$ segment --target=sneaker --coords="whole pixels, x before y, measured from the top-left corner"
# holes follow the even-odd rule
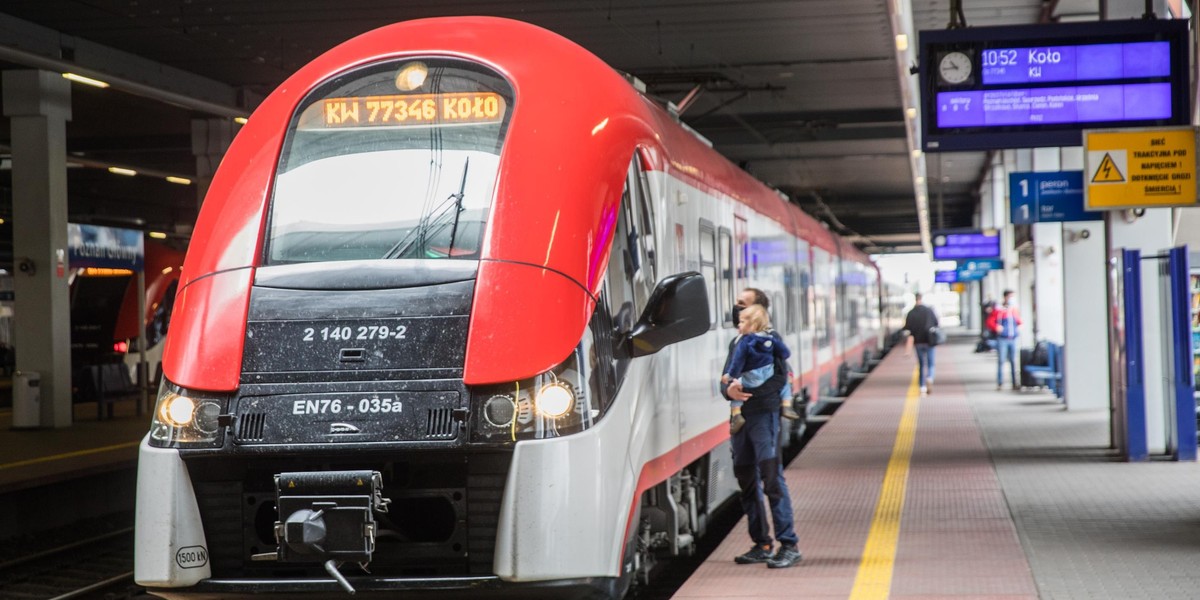
[[[771,545],[764,545],[762,546],[756,545],[747,552],[734,558],[736,564],[751,564],[766,563],[774,559],[771,553]]]
[[[767,561],[768,568],[786,568],[794,566],[802,560],[802,555],[796,546],[792,545],[781,545],[776,554]]]
[[[928,389],[926,386],[922,385],[919,390],[921,396],[927,396],[928,394]]]
[[[800,416],[794,409],[790,404],[786,404],[781,407],[781,414],[782,418],[790,420],[796,420],[800,419]]]
[[[1002,389],[1002,384],[997,384],[996,389],[997,391],[1001,391]]]
[[[927,378],[926,381],[926,393],[931,393],[932,389],[932,385],[933,381],[932,378]]]
[[[740,413],[730,416],[730,434],[736,434],[743,428],[746,422],[745,418]]]

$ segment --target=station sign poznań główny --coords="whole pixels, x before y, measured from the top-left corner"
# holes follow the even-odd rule
[[[1175,127],[1171,128],[1117,130],[1089,130],[1083,132],[1085,152],[1085,207],[1090,210],[1197,206],[1196,169],[1197,127]]]

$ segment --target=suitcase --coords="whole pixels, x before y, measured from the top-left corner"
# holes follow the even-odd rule
[[[1034,356],[1034,350],[1031,348],[1025,348],[1020,350],[1020,360],[1018,365],[1020,382],[1021,387],[1040,387],[1041,383],[1024,370],[1024,366],[1033,364]]]

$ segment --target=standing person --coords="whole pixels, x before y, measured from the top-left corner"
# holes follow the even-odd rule
[[[911,356],[915,346],[918,363],[918,380],[920,384],[920,391],[922,395],[927,395],[931,390],[934,378],[935,348],[932,343],[930,330],[938,326],[938,318],[932,309],[922,303],[922,294],[918,292],[915,296],[915,306],[907,313],[904,329],[908,334],[905,351],[905,356]]]
[[[769,317],[765,308],[759,305],[751,305],[740,310],[738,326],[739,335],[725,372],[722,377],[722,383],[727,385],[736,379],[740,382],[744,392],[753,394],[754,390],[768,381],[774,374],[774,366],[779,358],[785,360],[790,356],[790,351],[780,338],[772,335]],[[738,400],[731,400],[730,433],[734,434],[744,426],[745,420],[741,413],[743,402]]]
[[[778,451],[780,424],[781,392],[788,374],[787,362],[776,357],[772,376],[761,385],[750,391],[743,390],[741,382],[734,380],[720,386],[726,399],[746,402],[741,411],[746,423],[730,438],[734,473],[739,485],[741,505],[747,517],[749,534],[755,544],[749,551],[734,558],[738,564],[766,563],[769,568],[787,568],[798,564],[802,559],[793,525],[792,506]],[[755,305],[769,309],[769,301],[762,291],[748,287],[739,294],[733,312],[734,323],[740,323],[740,310]],[[764,493],[769,503],[776,539],[781,545],[772,555],[773,543],[764,513],[762,498]],[[727,373],[738,342],[736,338],[730,342],[728,359],[721,373]],[[782,339],[773,331],[769,333],[782,345]]]
[[[1017,377],[1016,364],[1017,340],[1019,333],[1019,328],[1022,323],[1017,309],[1013,290],[1004,290],[1002,304],[994,308],[987,321],[988,329],[995,333],[998,357],[997,368],[997,390],[1002,389],[1003,379],[1004,363],[1008,361],[1013,390],[1020,389],[1020,381]]]

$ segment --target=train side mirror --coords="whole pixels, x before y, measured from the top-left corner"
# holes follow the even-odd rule
[[[696,272],[688,272],[668,276],[659,282],[649,298],[646,308],[630,334],[629,339],[630,357],[636,357],[650,355],[672,344],[702,335],[710,329],[708,296],[706,283],[702,275]]]

